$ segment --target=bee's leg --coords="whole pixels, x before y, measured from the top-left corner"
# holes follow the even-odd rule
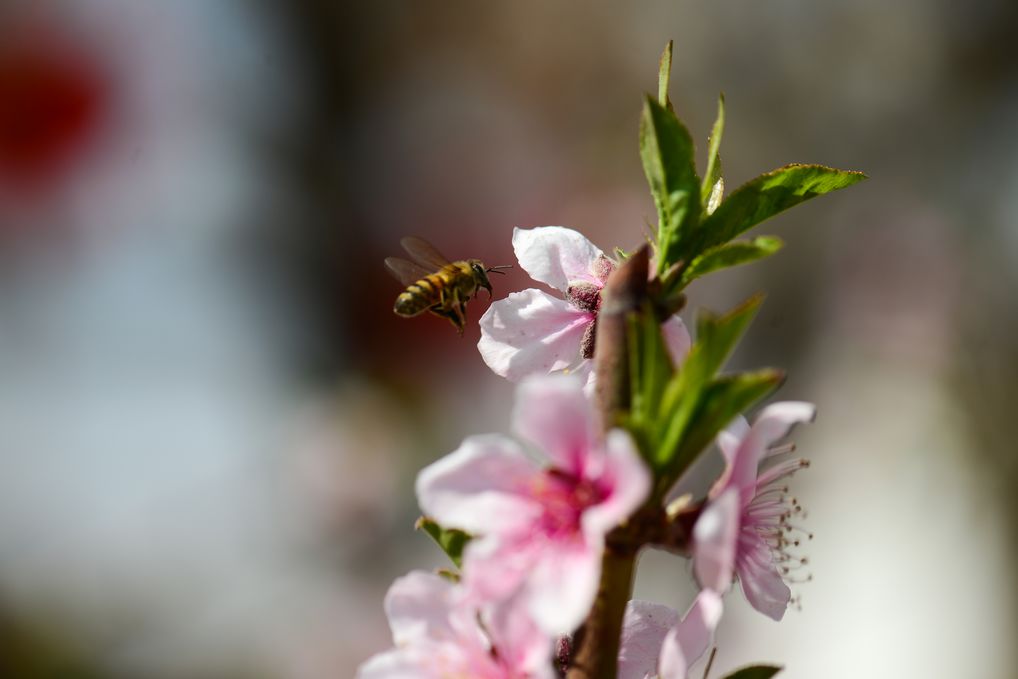
[[[429,312],[439,317],[447,319],[457,327],[457,315],[453,310],[445,308],[441,304],[436,304],[428,309]]]
[[[450,309],[452,315],[450,319],[456,327],[459,334],[462,337],[464,333],[464,329],[466,322],[466,302],[460,299],[460,294],[458,289],[453,291]]]
[[[431,313],[446,320],[454,326],[460,328],[456,324],[456,318],[449,295],[449,288],[444,287],[439,290],[439,301],[429,309]]]
[[[442,301],[430,307],[429,311],[435,315],[449,320],[457,330],[462,337],[463,331],[464,319],[458,297],[449,296],[445,296]]]
[[[441,307],[441,313],[438,314],[448,319],[454,326],[460,335],[463,336],[463,328],[465,320],[460,309],[459,292],[458,288],[447,288],[442,289],[440,296],[440,303],[435,307]]]

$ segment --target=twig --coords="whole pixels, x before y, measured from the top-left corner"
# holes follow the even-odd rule
[[[704,670],[703,679],[707,679],[710,671],[712,667],[717,651],[717,646],[714,646],[711,651],[710,655]]]
[[[621,414],[629,407],[631,399],[627,339],[627,318],[642,309],[646,300],[649,265],[649,249],[645,244],[622,264],[609,278],[603,290],[600,310],[598,315],[595,351],[596,395],[602,423],[606,431],[617,425]],[[607,537],[598,594],[586,621],[577,634],[575,651],[567,679],[615,679],[622,624],[626,606],[631,596],[637,550],[626,534],[630,526],[622,526]]]

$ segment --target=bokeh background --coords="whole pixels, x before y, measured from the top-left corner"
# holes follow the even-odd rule
[[[1018,370],[1018,5],[1011,0],[669,0],[329,1],[7,1],[0,5],[0,674],[6,677],[350,678],[359,662],[389,644],[380,602],[389,582],[412,568],[442,565],[442,557],[413,527],[415,470],[454,448],[466,434],[506,430],[513,387],[486,371],[475,348],[476,324],[461,339],[440,319],[399,320],[390,311],[399,287],[380,265],[404,234],[424,235],[452,257],[512,264],[511,227],[556,224],[579,228],[606,249],[639,243],[654,215],[635,148],[641,94],[655,88],[657,56],[668,38],[676,41],[672,97],[703,149],[719,90],[727,94],[728,123],[722,148],[729,188],[785,162],[814,162],[869,172],[871,181],[796,209],[757,230],[785,237],[787,248],[773,259],[713,277],[692,287],[688,321],[698,306],[724,310],[761,288],[769,297],[733,365],[786,367],[790,376],[779,397],[816,401],[821,417],[796,437],[814,467],[795,482],[816,536],[808,551],[815,580],[799,589],[803,607],[775,625],[731,595],[713,676],[752,659],[785,663],[787,678],[1014,677],[1017,626],[1013,560],[1018,542],[1018,459],[1013,432]],[[643,559],[636,593],[685,608],[693,591],[685,563],[653,552]],[[495,283],[498,297],[529,284],[518,269]],[[475,320],[487,301],[469,306]]]

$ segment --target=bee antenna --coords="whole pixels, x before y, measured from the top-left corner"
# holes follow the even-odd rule
[[[504,275],[505,273],[502,269],[509,269],[513,268],[513,265],[500,265],[498,266],[493,266],[486,269],[487,272],[496,273],[501,274],[499,275]]]

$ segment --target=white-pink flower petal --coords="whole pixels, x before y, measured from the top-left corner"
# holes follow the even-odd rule
[[[580,348],[584,333],[594,319],[594,315],[577,308],[567,301],[535,289],[511,293],[507,298],[493,302],[480,319],[481,337],[478,343],[478,349],[484,361],[495,373],[512,381],[518,381],[529,375],[550,373],[567,369],[581,361]]]
[[[436,664],[453,664],[443,657],[444,648],[429,648],[422,646],[410,648],[397,648],[377,654],[369,659],[358,668],[355,679],[443,679]]]
[[[742,437],[731,465],[729,483],[744,490],[756,484],[759,466],[770,446],[788,434],[795,424],[809,422],[815,418],[816,410],[815,405],[804,402],[779,402],[766,407],[759,414],[746,435]]]
[[[529,679],[551,679],[555,674],[550,662],[552,647],[551,636],[542,631],[528,614],[526,607],[514,601],[509,601],[504,605],[496,606],[484,620],[485,627],[498,643],[498,652],[500,660],[509,667],[520,673],[519,676]]]
[[[582,517],[584,533],[603,535],[622,523],[638,509],[648,497],[651,488],[652,478],[646,463],[642,460],[632,439],[625,431],[617,429],[608,433],[604,444],[605,454],[598,462],[600,468],[593,479],[596,486],[604,491],[605,496],[600,502],[589,507]]]
[[[791,597],[791,592],[778,571],[770,549],[763,541],[758,539],[750,544],[751,540],[743,538],[743,546],[737,564],[740,586],[749,603],[758,611],[777,621],[781,621]]]
[[[691,663],[686,658],[678,641],[678,630],[674,628],[668,632],[663,641],[658,664],[658,679],[686,679],[688,667]]]
[[[645,679],[656,675],[663,642],[666,636],[679,622],[679,615],[674,609],[660,604],[639,600],[633,600],[628,603],[625,614],[619,651],[617,679]]]
[[[709,497],[713,499],[732,484],[732,477],[742,441],[747,438],[751,427],[743,416],[738,415],[730,424],[717,435],[716,441],[725,462],[724,469],[710,489]]]
[[[530,538],[529,526],[522,526],[514,536],[496,533],[477,537],[468,543],[463,556],[463,584],[471,601],[481,604],[487,602],[508,600],[521,591],[535,563],[541,558],[541,545]]]
[[[384,607],[394,641],[397,646],[413,643],[426,639],[452,638],[455,633],[448,614],[453,586],[449,581],[423,571],[414,571],[396,580],[390,587],[385,598]]]
[[[666,346],[668,347],[670,356],[674,365],[679,366],[684,362],[691,346],[691,339],[688,330],[681,319],[678,315],[674,315],[662,324],[661,328]]]
[[[514,228],[512,242],[516,256],[522,268],[535,280],[546,284],[563,292],[567,291],[570,284],[578,282],[588,282],[599,286],[603,284],[597,275],[598,260],[604,256],[602,251],[578,231],[559,226],[548,226],[529,229]]]
[[[693,535],[693,568],[695,576],[702,587],[723,593],[728,590],[732,582],[736,561],[741,509],[739,495],[737,489],[729,489],[706,506],[694,526]]]
[[[807,462],[801,459],[778,462],[760,472],[760,463],[772,452],[769,447],[785,436],[796,423],[811,421],[815,416],[815,406],[801,402],[783,402],[764,408],[751,427],[739,418],[717,439],[726,461],[726,469],[709,494],[710,499],[694,527],[693,555],[694,571],[702,585],[722,591],[727,588],[733,565],[746,598],[754,608],[776,620],[781,620],[792,595],[783,577],[792,568],[805,564],[807,560],[794,557],[789,551],[800,544],[800,536],[810,536],[790,520],[802,511],[797,502],[780,483],[782,479],[807,466]]]
[[[525,456],[516,442],[501,435],[485,435],[467,438],[457,450],[421,470],[417,477],[416,490],[419,503],[424,512],[444,527],[458,528],[471,533],[482,533],[506,531],[536,520],[542,511],[529,495],[532,480],[539,470],[535,463]]]
[[[583,473],[582,465],[591,449],[597,426],[592,408],[579,380],[550,376],[536,376],[523,381],[518,388],[512,418],[512,430],[521,437],[533,443],[549,457],[555,467],[578,475]]]
[[[552,463],[545,468],[525,457],[518,446],[499,436],[477,437],[466,440],[460,449],[422,471],[416,484],[422,508],[442,525],[463,529],[475,535],[464,552],[463,585],[471,601],[481,603],[519,597],[545,632],[571,632],[587,614],[597,589],[605,535],[622,522],[646,500],[652,479],[628,434],[614,430],[602,441],[596,434],[594,408],[584,394],[581,381],[565,376],[544,376],[524,382],[518,389],[514,423],[517,431],[542,448]]]
[[[787,401],[774,403],[764,408],[758,415],[753,424],[754,436],[758,436],[763,443],[764,447],[768,447],[788,434],[792,427],[797,424],[812,422],[816,416],[816,407],[813,403],[794,401]]]
[[[727,466],[731,466],[734,462],[741,443],[748,435],[750,430],[750,426],[746,418],[741,415],[737,415],[730,424],[717,435],[717,442]]]
[[[712,642],[714,633],[720,620],[723,609],[720,595],[710,590],[702,590],[682,620],[665,631],[656,625],[644,625],[640,632],[648,647],[655,642],[659,651],[652,665],[648,668],[646,647],[640,647],[639,663],[628,663],[626,675],[622,673],[622,657],[620,653],[620,668],[619,679],[648,679],[653,676],[663,679],[686,679],[689,667],[703,655]],[[627,639],[627,630],[623,629],[623,651],[634,644],[633,639]],[[671,617],[661,611],[661,617]],[[664,608],[652,604],[656,610]],[[631,619],[627,612],[627,623]]]
[[[524,594],[529,612],[539,627],[549,634],[572,633],[588,615],[596,595],[600,577],[603,542],[592,543],[575,540],[568,542],[549,542],[528,576]]]
[[[676,638],[688,664],[692,664],[702,656],[711,645],[715,631],[720,621],[723,611],[723,606],[720,594],[708,589],[700,592],[692,605],[676,628]]]
[[[478,608],[465,600],[460,589],[432,573],[418,571],[396,580],[386,598],[386,609],[393,632],[396,648],[376,655],[359,668],[356,679],[447,679],[451,677],[474,677],[486,679],[551,679],[555,676],[551,663],[552,639],[541,632],[526,616],[524,608],[512,601]]]

